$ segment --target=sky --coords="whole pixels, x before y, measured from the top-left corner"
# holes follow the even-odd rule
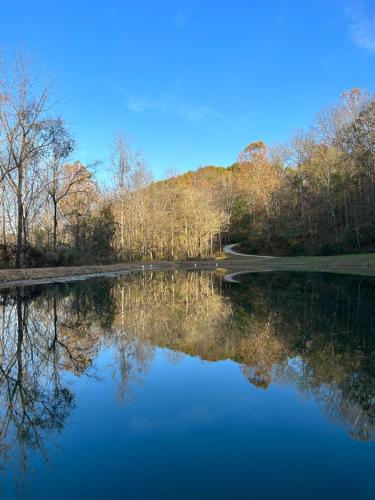
[[[336,101],[343,91],[356,87],[375,91],[375,2],[343,0],[273,0],[269,1],[211,0],[102,0],[18,1],[0,0],[0,46],[7,55],[22,46],[32,58],[35,72],[41,77],[54,82],[54,94],[59,99],[58,111],[70,125],[79,145],[74,157],[84,162],[100,160],[99,177],[106,180],[113,136],[117,130],[131,136],[135,145],[141,148],[156,178],[163,178],[169,171],[182,172],[204,165],[231,165],[245,145],[260,139],[269,144],[283,143],[298,129],[308,127],[319,110]]]

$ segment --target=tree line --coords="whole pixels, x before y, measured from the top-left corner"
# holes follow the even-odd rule
[[[227,168],[210,166],[154,183],[150,170],[140,151],[134,149],[130,140],[123,134],[117,133],[113,141],[111,161],[99,167],[113,177],[112,189],[104,189],[95,178],[96,163],[85,165],[75,158],[76,142],[65,120],[54,113],[51,89],[33,78],[24,56],[20,54],[12,64],[0,63],[0,241],[0,264],[4,267],[81,264],[141,259],[195,259],[212,256],[225,241],[239,242],[252,253],[271,253],[276,255],[323,254],[375,250],[374,216],[375,212],[375,98],[366,92],[354,89],[342,95],[340,102],[320,112],[312,126],[306,131],[298,131],[287,145],[269,148],[261,141],[251,143],[240,153],[236,162]]]
[[[125,134],[116,134],[113,144],[111,160],[107,165],[100,165],[113,179],[112,189],[106,191],[95,178],[96,162],[87,166],[74,159],[76,142],[65,120],[54,113],[51,89],[33,78],[25,57],[21,53],[12,64],[0,63],[0,157],[1,231],[0,262],[3,267],[17,267],[112,262],[118,260],[196,258],[212,254],[218,242],[221,229],[226,224],[227,216],[216,202],[214,193],[196,188],[187,188],[178,183],[152,183],[151,171],[139,151],[135,151]]]
[[[268,253],[278,255],[322,255],[375,250],[375,97],[356,88],[342,94],[340,102],[319,112],[313,124],[307,131],[297,131],[287,145],[268,147],[261,141],[251,143],[240,153],[236,162],[230,167],[205,167],[167,182],[179,183],[202,192],[211,192],[223,213],[222,225],[218,234],[220,238],[239,243],[251,253]]]

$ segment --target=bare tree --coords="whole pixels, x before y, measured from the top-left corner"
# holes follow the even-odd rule
[[[79,162],[75,162],[74,164],[63,164],[58,159],[54,159],[47,170],[46,188],[49,199],[52,203],[53,209],[53,247],[55,251],[57,247],[58,223],[58,211],[60,204],[67,196],[73,192],[77,193],[85,190],[88,182],[91,180],[92,174],[89,169]]]
[[[129,177],[132,168],[133,156],[132,148],[130,139],[119,132],[117,132],[115,136],[113,147],[111,160],[115,178],[116,186],[120,200],[120,241],[122,254],[124,250],[125,238],[125,219],[124,209],[125,197],[130,188]]]
[[[141,150],[134,151],[131,139],[117,131],[115,137],[111,160],[116,186],[117,214],[119,219],[118,224],[120,228],[119,242],[118,246],[123,259],[125,255],[125,248],[129,241],[127,237],[126,231],[130,232],[129,220],[141,211],[144,213],[144,200],[141,194],[142,190],[151,182],[152,176],[148,166],[144,159]],[[137,198],[137,207],[133,204]],[[139,192],[139,195],[134,196],[134,192]],[[135,229],[140,230],[138,224]],[[145,223],[145,217],[142,222]],[[133,233],[132,237],[136,237]]]
[[[24,56],[20,52],[10,72],[3,61],[0,65],[0,125],[2,141],[2,146],[0,166],[2,178],[7,180],[16,194],[17,212],[16,251],[16,268],[21,267],[22,263],[24,236],[24,225],[25,185],[31,168],[54,148],[61,128],[61,120],[52,118],[48,115],[50,90],[48,86],[39,86],[37,82],[32,79],[29,67]]]

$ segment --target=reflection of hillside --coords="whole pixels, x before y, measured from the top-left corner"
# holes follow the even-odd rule
[[[177,272],[175,273],[157,273],[153,276],[141,276],[118,282],[114,289],[118,311],[114,325],[127,336],[131,333],[134,338],[141,339],[145,342],[200,357],[206,360],[218,360],[231,358],[241,363],[254,366],[269,379],[269,372],[275,363],[281,361],[282,346],[273,333],[273,328],[268,317],[260,319],[242,314],[240,319],[234,312],[229,296],[220,290],[220,283],[213,275],[207,274]]]
[[[326,412],[332,419],[345,421],[354,435],[364,439],[372,437],[374,422],[374,321],[371,295],[373,282],[354,278],[330,277],[278,274],[252,276],[249,283],[222,291],[219,280],[211,275],[181,272],[172,274],[160,273],[153,276],[137,276],[128,281],[118,282],[113,291],[118,308],[115,324],[127,337],[131,331],[133,337],[152,345],[156,345],[210,360],[230,358],[241,364],[244,376],[253,384],[266,388],[272,380],[292,382],[303,392],[321,401]]]
[[[153,276],[148,275],[135,277],[118,283],[114,289],[119,311],[114,324],[127,335],[131,332],[132,336],[152,344],[194,355],[198,355],[206,359],[220,359],[226,356],[228,346],[225,341],[228,324],[230,324],[231,310],[230,302],[219,294],[214,285],[213,276],[195,273],[175,272],[177,273],[157,273]]]
[[[119,397],[130,399],[133,384],[142,378],[152,360],[154,345],[212,361],[230,358],[238,363],[244,376],[254,385],[265,388],[273,381],[293,383],[299,391],[318,400],[328,417],[345,425],[353,436],[362,439],[374,438],[375,406],[374,394],[375,334],[374,284],[370,279],[282,274],[251,275],[243,285],[229,286],[210,273],[176,272],[134,275],[122,279],[68,284],[45,288],[41,287],[2,292],[0,306],[0,396],[1,400],[0,427],[0,450],[3,461],[21,455],[22,467],[26,467],[28,448],[43,450],[43,441],[49,430],[62,429],[74,405],[74,396],[64,384],[64,371],[80,376],[95,369],[95,361],[100,349],[110,347],[113,351],[113,375],[118,385]]]
[[[375,286],[373,280],[362,278],[325,275],[281,274],[254,275],[248,278],[245,286],[232,289],[232,302],[238,304],[241,318],[244,314],[253,316],[260,320],[270,317],[275,335],[281,344],[286,347],[286,355],[295,361],[274,366],[276,377],[296,384],[301,392],[314,397],[322,403],[324,410],[332,419],[345,423],[353,435],[361,439],[373,439],[375,430],[375,321],[374,296]]]

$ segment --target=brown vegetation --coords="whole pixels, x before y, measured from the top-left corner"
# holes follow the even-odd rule
[[[1,233],[0,266],[5,267],[25,267],[111,263],[115,261],[196,259],[213,255],[220,248],[223,241],[241,242],[251,253],[271,253],[277,255],[322,255],[375,250],[375,102],[373,97],[357,89],[344,93],[340,103],[320,113],[310,131],[297,133],[288,146],[270,149],[261,141],[249,144],[240,155],[236,163],[229,167],[208,167],[160,182],[153,182],[150,171],[140,152],[133,149],[130,140],[119,133],[115,136],[109,173],[113,174],[112,190],[104,192],[95,179],[93,167],[72,159],[75,143],[65,122],[59,116],[53,116],[49,90],[31,77],[30,69],[21,54],[12,67],[0,66],[0,157]]]

